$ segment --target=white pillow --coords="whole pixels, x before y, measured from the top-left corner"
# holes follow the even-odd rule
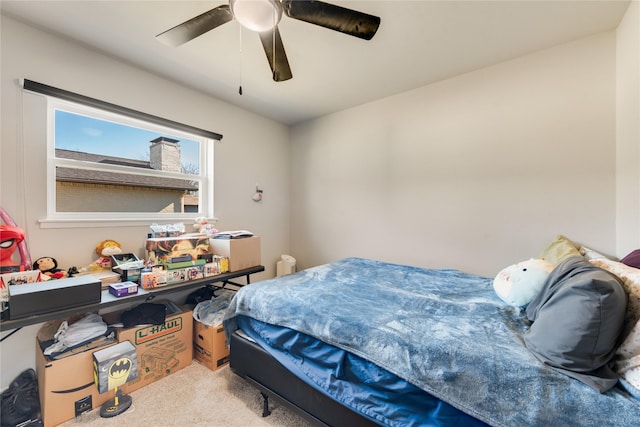
[[[584,256],[585,258],[589,260],[596,259],[603,259],[601,258],[609,259],[606,256],[596,251],[582,245],[579,249],[580,254]]]

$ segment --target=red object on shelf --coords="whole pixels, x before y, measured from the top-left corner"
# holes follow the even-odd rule
[[[8,272],[23,271],[25,266],[12,260],[14,252],[25,238],[24,231],[18,227],[7,225],[0,225],[0,272]]]

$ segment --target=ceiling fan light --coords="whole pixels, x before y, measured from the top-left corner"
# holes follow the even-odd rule
[[[282,8],[279,0],[229,0],[230,8],[236,20],[244,27],[252,31],[261,32],[267,31],[273,29],[279,22],[282,16]]]

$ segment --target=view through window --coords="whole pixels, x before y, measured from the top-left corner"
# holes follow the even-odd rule
[[[53,217],[73,217],[81,214],[85,217],[145,217],[150,218],[168,216],[176,217],[196,213],[208,216],[212,186],[208,179],[212,165],[212,140],[173,129],[75,104],[53,101],[50,107],[50,121],[53,125],[50,135],[50,165],[49,210]]]

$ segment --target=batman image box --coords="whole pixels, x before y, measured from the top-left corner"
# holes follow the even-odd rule
[[[100,350],[93,353],[94,371],[94,380],[99,392],[104,393],[108,391],[122,386],[128,382],[138,377],[137,356],[135,347],[128,341],[124,341],[114,345]]]

